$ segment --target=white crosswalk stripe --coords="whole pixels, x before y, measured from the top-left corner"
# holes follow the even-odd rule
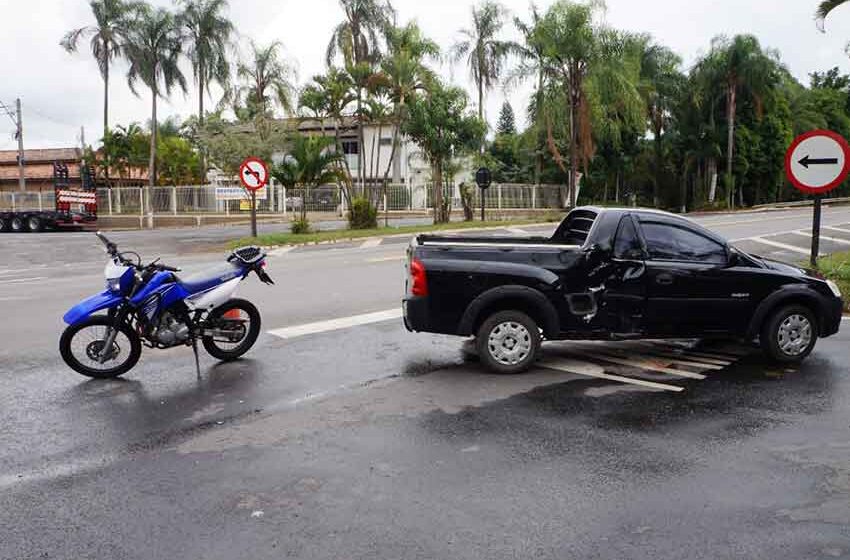
[[[682,392],[685,388],[678,386],[640,379],[605,373],[603,368],[586,362],[564,359],[552,359],[541,362],[540,367],[600,379],[608,380],[626,384],[635,385],[657,390],[661,390],[675,392]]]
[[[828,241],[839,244],[850,245],[850,241],[827,236],[821,234],[819,239]],[[810,238],[812,234],[801,231],[794,232],[794,234],[805,237]]]

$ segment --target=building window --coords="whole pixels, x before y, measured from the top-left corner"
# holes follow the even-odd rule
[[[342,140],[342,145],[343,153],[349,155],[355,155],[359,154],[359,144],[357,140]]]
[[[388,138],[381,138],[380,141],[380,146],[392,146],[392,138],[390,137]]]

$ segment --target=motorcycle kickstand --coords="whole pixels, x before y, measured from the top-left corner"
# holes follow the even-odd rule
[[[194,355],[195,363],[196,367],[197,379],[200,380],[201,376],[199,361],[199,353],[197,343],[197,338],[192,336],[192,347]]]

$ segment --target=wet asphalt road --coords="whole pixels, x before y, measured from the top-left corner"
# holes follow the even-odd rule
[[[64,309],[102,286],[102,256],[88,235],[0,236],[0,301],[9,319],[0,325],[0,558],[596,558],[850,558],[850,375],[847,321],[842,335],[823,341],[800,369],[776,370],[748,354],[701,380],[676,380],[680,394],[545,369],[517,378],[491,377],[463,358],[458,339],[408,334],[396,321],[284,340],[264,333],[248,360],[222,366],[202,357],[202,375],[196,378],[190,351],[147,352],[138,368],[121,381],[86,382],[60,365],[56,345]],[[259,304],[266,330],[396,307],[402,291],[403,239],[364,249],[358,244],[301,249],[271,257],[269,270],[279,283],[273,289],[248,281],[239,294]],[[700,218],[713,228],[734,240],[771,235],[805,247],[806,212]],[[170,256],[167,262],[197,269],[217,257],[182,250],[161,233],[128,232],[115,235],[121,245]],[[826,223],[843,230],[850,221],[850,209],[827,209]],[[799,252],[761,243],[758,252],[793,260],[806,258]],[[608,364],[605,373],[659,380],[635,368]],[[552,343],[545,356],[561,359],[570,349]]]

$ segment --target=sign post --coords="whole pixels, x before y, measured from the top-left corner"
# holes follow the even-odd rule
[[[269,175],[268,167],[264,161],[255,157],[249,157],[244,160],[240,166],[239,175],[241,183],[250,194],[251,202],[251,233],[252,237],[257,237],[256,200],[256,193],[268,183]]]
[[[811,261],[812,267],[816,267],[819,253],[822,206],[822,199],[824,195],[840,185],[847,177],[850,172],[850,145],[840,134],[826,130],[813,130],[796,138],[786,153],[785,166],[789,181],[799,190],[805,194],[814,196]]]
[[[481,221],[485,222],[486,193],[487,189],[492,185],[492,174],[488,167],[482,167],[477,170],[475,177],[476,182],[481,192]]]

